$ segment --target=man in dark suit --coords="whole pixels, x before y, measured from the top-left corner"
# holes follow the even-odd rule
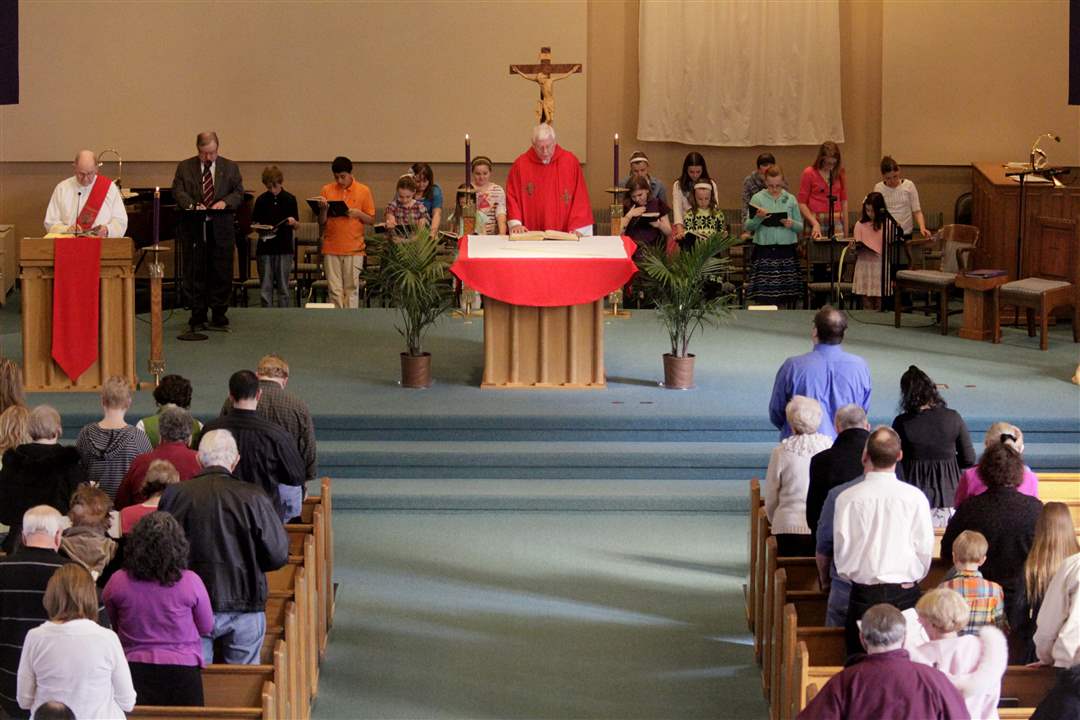
[[[213,311],[211,326],[222,328],[228,326],[227,311],[231,285],[235,236],[235,213],[223,213],[209,218],[205,221],[200,217],[182,211],[197,209],[238,209],[244,197],[241,175],[238,164],[218,155],[218,135],[213,131],[199,133],[196,142],[198,154],[177,164],[172,190],[181,216],[178,229],[184,252],[183,285],[191,311],[190,324],[193,330],[203,329],[207,322],[207,307]],[[202,247],[204,224],[206,244]]]
[[[812,533],[816,533],[823,506],[830,490],[863,474],[862,455],[869,433],[869,425],[866,413],[860,405],[851,404],[841,407],[833,420],[837,436],[831,448],[818,453],[811,458],[809,471],[810,477],[806,505],[807,521]]]

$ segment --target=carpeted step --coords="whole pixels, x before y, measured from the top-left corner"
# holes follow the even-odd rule
[[[764,474],[774,442],[749,443],[657,442],[548,442],[540,440],[500,442],[461,441],[408,442],[402,441],[367,442],[341,441],[321,442],[319,448],[320,472],[335,477],[441,479],[487,478],[558,479],[568,478],[624,480],[743,480]],[[1025,459],[1035,470],[1075,470],[1080,468],[1080,450],[1074,445],[1059,443],[1027,444]]]
[[[493,478],[438,479],[334,478],[334,508],[339,510],[432,511],[656,511],[679,512],[746,512],[747,500],[746,482],[729,481],[675,480],[520,479]]]

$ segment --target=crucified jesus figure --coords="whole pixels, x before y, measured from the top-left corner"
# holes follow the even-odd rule
[[[540,97],[536,107],[537,124],[553,124],[554,116],[554,97],[553,88],[554,82],[567,78],[571,75],[583,71],[580,63],[571,65],[563,64],[557,65],[551,63],[551,51],[549,47],[542,47],[540,53],[540,62],[532,65],[510,65],[510,72],[537,83],[540,89]]]

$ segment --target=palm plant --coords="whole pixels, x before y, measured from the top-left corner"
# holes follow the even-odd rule
[[[729,258],[721,254],[739,241],[725,232],[713,232],[709,237],[697,236],[693,246],[668,254],[663,246],[646,246],[638,263],[644,290],[656,305],[660,319],[667,329],[671,345],[671,356],[686,357],[691,339],[695,333],[707,326],[716,326],[732,316],[733,293],[723,291],[712,297],[708,297],[707,282],[723,275],[729,267]]]
[[[431,234],[425,226],[403,239],[389,234],[375,237],[369,245],[379,262],[365,270],[365,278],[372,293],[383,298],[399,311],[403,325],[395,327],[405,340],[409,356],[423,355],[422,346],[423,336],[432,325],[453,307],[453,295],[447,262],[440,257],[437,236]]]

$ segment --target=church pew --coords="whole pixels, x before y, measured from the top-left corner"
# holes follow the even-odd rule
[[[756,513],[761,504],[760,481],[755,477],[750,480],[749,489],[750,493],[748,529],[748,582],[743,586],[744,592],[744,598],[748,629],[753,633],[754,627],[754,605],[752,601],[753,585],[753,580],[756,576],[756,565],[759,560],[758,535],[758,525],[756,521]]]
[[[137,705],[127,717],[164,719],[177,718],[202,718],[217,719],[258,718],[264,720],[277,720],[280,716],[277,709],[273,666],[259,665],[210,665],[203,668],[202,675],[205,707],[174,707]]]
[[[1057,669],[1045,667],[1008,666],[1001,680],[1001,696],[1003,700],[1010,699],[1018,703],[1018,707],[999,710],[1001,718],[1029,718],[1038,704],[1049,692],[1056,682],[1058,673]],[[829,655],[830,650],[820,646],[816,656],[809,643],[800,640],[796,645],[792,677],[797,679],[798,687],[788,696],[792,701],[791,712],[797,714],[831,677],[843,670],[840,664],[818,664],[817,656],[825,663],[836,659]],[[842,650],[843,643],[842,634],[839,641],[834,641],[837,646],[831,651]]]
[[[289,535],[290,547],[290,554],[301,554],[304,537],[314,535],[316,542],[316,566],[314,571],[317,595],[320,606],[317,613],[319,632],[319,648],[320,656],[325,655],[328,632],[332,624],[334,608],[333,573],[332,489],[330,478],[322,478],[321,483],[321,495],[306,498],[302,506],[301,517],[302,523],[286,524],[286,530]]]
[[[1072,472],[1063,472],[1059,473],[1039,473],[1039,497],[1044,502],[1055,501],[1080,503],[1080,473]]]
[[[758,542],[759,552],[754,575],[751,579],[753,612],[755,617],[754,636],[755,660],[759,663],[761,662],[762,642],[764,627],[762,619],[764,613],[765,591],[765,568],[766,542],[771,533],[764,507],[758,507],[755,519],[758,526]]]

